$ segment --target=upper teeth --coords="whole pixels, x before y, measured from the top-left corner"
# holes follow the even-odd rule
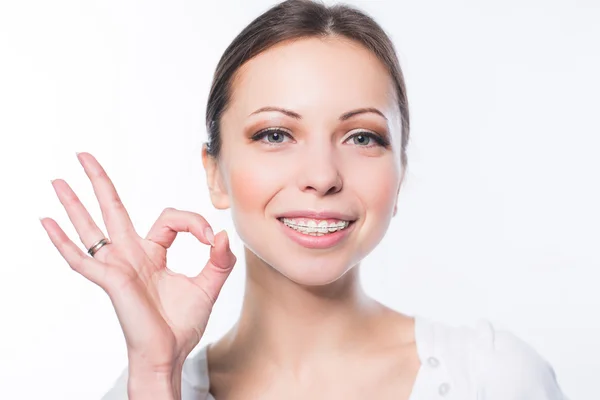
[[[334,232],[346,228],[350,222],[341,220],[336,222],[328,222],[324,220],[304,219],[282,218],[282,222],[286,225],[293,229],[297,230],[304,233],[321,233]]]

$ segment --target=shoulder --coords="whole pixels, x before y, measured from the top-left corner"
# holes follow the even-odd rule
[[[547,360],[542,356],[530,345],[511,332],[506,330],[495,329],[489,321],[481,320],[476,325],[472,346],[474,353],[475,368],[481,383],[481,388],[484,398],[519,398],[551,400],[561,400],[565,399],[558,385],[554,370]]]
[[[207,366],[206,351],[206,346],[203,347],[194,355],[189,356],[184,363],[182,373],[182,379],[181,400],[213,400],[209,393],[209,378]],[[114,382],[112,386],[104,395],[100,400],[128,400],[127,390],[128,368],[126,367],[119,375]]]
[[[568,400],[560,390],[553,368],[533,347],[509,331],[495,328],[489,321],[482,319],[471,325],[453,326],[438,322],[429,321],[429,334],[434,351],[447,366],[448,373],[453,379],[471,388],[471,392],[479,399],[492,400],[526,399],[531,400]]]

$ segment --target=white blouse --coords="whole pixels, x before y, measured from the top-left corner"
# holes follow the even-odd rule
[[[557,382],[554,371],[550,364],[529,345],[508,331],[497,330],[486,320],[479,320],[474,327],[466,326],[452,326],[415,315],[415,337],[418,353],[421,363],[409,400],[440,400],[444,399],[465,400],[568,400],[561,390]],[[207,346],[203,346],[194,356],[188,357],[184,363],[182,377],[182,400],[216,400],[209,392],[209,380],[206,351]],[[101,400],[127,400],[127,368],[125,368],[111,389]]]

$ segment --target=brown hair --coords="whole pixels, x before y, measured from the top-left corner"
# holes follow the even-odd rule
[[[232,42],[226,49],[217,66],[209,95],[206,113],[206,121],[209,137],[207,153],[214,157],[218,157],[221,149],[220,120],[231,98],[231,88],[234,75],[240,66],[263,51],[283,41],[313,37],[340,36],[358,42],[374,53],[387,68],[394,83],[402,121],[401,161],[403,166],[407,164],[406,149],[409,137],[409,111],[403,74],[393,45],[387,34],[371,17],[356,9],[346,5],[336,5],[329,7],[310,0],[288,0],[275,5],[251,22]]]

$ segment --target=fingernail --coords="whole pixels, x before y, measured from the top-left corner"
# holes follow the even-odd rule
[[[216,235],[223,234],[225,243],[225,247],[230,250],[230,242],[228,234],[226,230],[224,229]]]
[[[214,238],[214,234],[211,228],[210,227],[206,227],[204,233],[206,238],[213,247],[215,246]]]

